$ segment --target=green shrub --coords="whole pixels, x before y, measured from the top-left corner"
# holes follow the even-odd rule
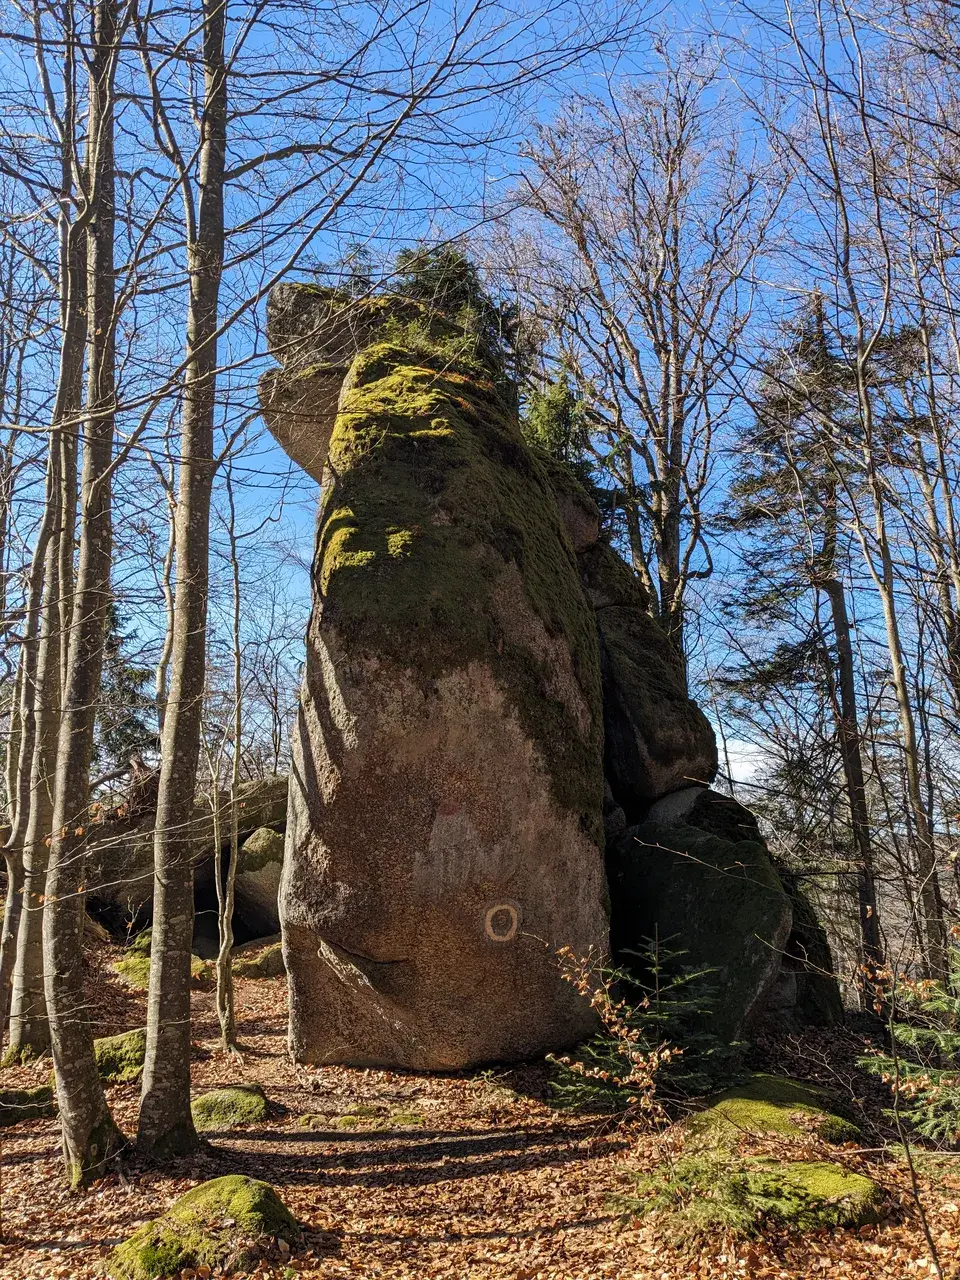
[[[592,1004],[602,1023],[602,1031],[581,1045],[573,1056],[550,1059],[558,1069],[552,1084],[559,1106],[582,1110],[622,1112],[661,1119],[670,1103],[707,1093],[732,1074],[742,1046],[726,1043],[710,1031],[710,1019],[718,997],[708,969],[696,970],[683,964],[684,952],[672,951],[654,940],[636,956],[640,962],[635,973],[576,957],[567,949],[559,953],[565,976]]]
[[[860,1059],[860,1065],[882,1078],[893,1090],[897,1103],[897,1111],[924,1137],[953,1144],[960,1140],[960,950],[950,948],[950,979],[946,985],[933,981],[901,978],[890,985],[891,1016],[889,1026],[892,1042],[891,1051],[877,1051]]]

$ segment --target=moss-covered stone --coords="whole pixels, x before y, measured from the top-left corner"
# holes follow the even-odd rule
[[[54,1090],[47,1085],[32,1088],[0,1090],[0,1126],[7,1126],[19,1123],[20,1121],[51,1117],[55,1114]]]
[[[734,1144],[743,1136],[773,1134],[800,1138],[805,1131],[803,1123],[798,1123],[797,1117],[803,1117],[816,1134],[826,1141],[839,1144],[859,1138],[859,1131],[854,1124],[831,1110],[826,1093],[814,1086],[788,1078],[759,1073],[713,1097],[705,1109],[693,1115],[684,1123],[688,1133],[696,1139],[725,1145]]]
[[[684,962],[696,969],[710,969],[719,997],[712,1028],[718,1037],[729,1042],[737,1039],[775,979],[791,925],[791,908],[764,844],[753,840],[732,841],[712,834],[686,820],[676,826],[649,822],[627,829],[607,853],[611,903],[611,946],[619,961],[631,970],[639,964],[635,954],[654,936],[671,949],[685,952]]]
[[[146,1048],[146,1029],[140,1028],[108,1037],[99,1038],[94,1041],[94,1050],[100,1078],[107,1083],[118,1083],[129,1082],[137,1079],[142,1075]]]
[[[199,1132],[228,1129],[239,1125],[259,1122],[265,1120],[268,1114],[267,1098],[261,1086],[255,1084],[223,1087],[202,1094],[192,1101],[191,1108],[195,1126]]]
[[[238,868],[238,873],[251,873],[259,871],[271,863],[282,864],[284,849],[284,836],[271,827],[260,827],[251,833],[243,843],[240,853]]]
[[[285,972],[281,940],[276,938],[269,940],[257,940],[234,949],[232,963],[232,973],[237,977],[252,979],[259,979],[283,976]]]
[[[600,685],[594,617],[579,590],[572,548],[562,532],[553,489],[542,465],[522,440],[516,416],[482,367],[412,353],[397,344],[380,341],[355,359],[330,442],[330,464],[338,479],[325,496],[315,571],[326,619],[355,650],[411,668],[426,682],[476,661],[492,662],[497,680],[545,762],[556,803],[583,816],[599,835],[601,794],[599,772]],[[503,585],[505,563],[519,569],[526,601],[551,636],[563,638],[596,729],[586,733],[564,701],[547,693],[554,682],[547,655],[539,658],[497,618],[504,611],[492,599]]]
[[[111,1252],[106,1267],[113,1280],[157,1280],[177,1274],[187,1268],[219,1268],[230,1260],[235,1269],[252,1267],[263,1252],[263,1245],[281,1239],[293,1249],[301,1243],[302,1234],[292,1215],[269,1184],[241,1175],[228,1175],[202,1184],[185,1194],[160,1218],[139,1228],[131,1237]]]
[[[150,930],[145,930],[134,938],[127,947],[124,954],[113,966],[114,972],[130,987],[141,990],[147,990],[149,986],[150,960],[152,937]],[[211,972],[210,966],[197,956],[191,956],[191,977],[198,982],[208,980]]]
[[[772,1219],[784,1226],[799,1231],[808,1231],[834,1227],[856,1227],[877,1221],[883,1201],[881,1189],[870,1178],[845,1170],[832,1162],[784,1162],[757,1159],[743,1162],[750,1194],[756,1206],[761,1221]]]
[[[438,334],[432,326],[394,320],[349,364],[332,424],[312,578],[314,600],[297,728],[283,899],[286,957],[290,970],[292,1052],[301,1060],[450,1069],[569,1045],[594,1028],[594,1014],[562,978],[550,952],[565,944],[580,954],[606,945],[606,906],[601,862],[603,777],[599,663],[594,614],[580,587],[576,560],[547,471],[522,438],[515,404],[497,371],[465,331]],[[264,411],[281,444],[305,420],[282,421],[274,399]],[[325,330],[315,346],[322,362],[330,353]]]

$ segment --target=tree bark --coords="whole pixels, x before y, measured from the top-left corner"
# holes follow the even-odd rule
[[[84,989],[83,940],[85,908],[83,890],[84,847],[89,806],[90,773],[110,586],[112,547],[111,483],[115,421],[115,351],[116,299],[114,261],[114,79],[119,43],[115,0],[99,0],[95,11],[90,81],[90,120],[87,163],[90,214],[87,235],[88,363],[78,567],[69,638],[67,677],[58,748],[55,802],[48,882],[43,920],[47,997],[65,1168],[70,1186],[81,1186],[101,1175],[124,1141],[111,1116],[98,1073]]]
[[[193,872],[190,831],[199,758],[202,705],[205,682],[210,507],[214,472],[213,443],[217,358],[216,335],[224,250],[224,178],[227,119],[224,0],[204,0],[203,51],[205,92],[200,141],[199,207],[196,238],[188,243],[189,307],[187,333],[187,363],[181,431],[180,468],[175,534],[176,564],[171,680],[161,748],[162,760],[155,836],[154,918],[147,1020],[147,1046],[137,1143],[142,1154],[164,1155],[192,1150],[198,1143],[190,1108],[190,959],[193,925]]]

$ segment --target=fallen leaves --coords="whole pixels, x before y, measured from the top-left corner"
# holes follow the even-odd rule
[[[114,1244],[201,1180],[231,1172],[249,1173],[272,1182],[305,1228],[307,1246],[296,1256],[278,1240],[274,1256],[251,1273],[261,1280],[381,1280],[816,1280],[896,1280],[933,1276],[904,1166],[846,1151],[843,1156],[884,1183],[898,1209],[895,1221],[854,1232],[826,1232],[804,1240],[779,1239],[734,1247],[717,1240],[693,1258],[682,1258],[647,1223],[623,1226],[609,1204],[623,1188],[627,1164],[659,1159],[653,1144],[545,1106],[543,1070],[533,1065],[491,1076],[424,1077],[389,1071],[330,1068],[312,1071],[290,1064],[285,1051],[285,988],[282,979],[237,982],[242,1063],[219,1053],[212,993],[194,992],[197,1091],[232,1083],[261,1083],[280,1117],[269,1124],[213,1135],[210,1149],[160,1170],[128,1169],[126,1182],[113,1176],[79,1199],[68,1194],[62,1183],[55,1121],[24,1122],[4,1134],[2,1280],[92,1280],[103,1275],[103,1258]],[[923,1174],[924,1201],[948,1280],[960,1276],[957,1218],[960,1183],[934,1171]],[[90,972],[96,1007],[114,1030],[143,1025],[142,995],[132,995],[95,964]],[[127,1132],[135,1131],[138,1086],[120,1084],[109,1093],[116,1116]],[[10,1069],[28,1083],[48,1068],[41,1065]],[[212,1280],[209,1267],[183,1271],[179,1280]],[[343,1115],[374,1118],[370,1125],[340,1127]],[[415,1114],[420,1122],[415,1128],[403,1122]]]

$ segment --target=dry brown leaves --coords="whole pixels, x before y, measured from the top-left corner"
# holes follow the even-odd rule
[[[882,1226],[734,1248],[717,1239],[694,1258],[682,1257],[649,1225],[622,1225],[610,1204],[611,1195],[627,1187],[627,1168],[656,1160],[656,1143],[553,1112],[543,1103],[544,1073],[536,1066],[491,1076],[428,1077],[402,1073],[331,1068],[308,1072],[291,1064],[285,1054],[285,986],[281,979],[237,982],[242,1061],[231,1060],[218,1051],[211,992],[195,992],[196,1088],[241,1081],[262,1083],[275,1109],[268,1126],[213,1136],[209,1151],[161,1169],[130,1168],[77,1198],[62,1187],[56,1121],[33,1121],[2,1131],[2,1234],[0,1280],[80,1280],[101,1275],[108,1249],[198,1181],[229,1172],[244,1172],[272,1182],[306,1229],[307,1247],[296,1259],[264,1261],[257,1276],[411,1280],[769,1280],[902,1280],[933,1275],[904,1165],[849,1151],[840,1158],[881,1181],[890,1195],[891,1217]],[[960,1277],[960,1166],[960,1160],[922,1173],[922,1195],[947,1278]],[[96,1001],[109,1031],[143,1024],[143,1005],[95,966]],[[138,1089],[129,1084],[112,1089],[110,1101],[126,1133],[135,1130]],[[48,1064],[0,1072],[2,1083],[31,1084],[46,1078]],[[387,1120],[347,1130],[338,1118],[363,1107]],[[389,1118],[412,1113],[423,1121],[418,1128]]]

